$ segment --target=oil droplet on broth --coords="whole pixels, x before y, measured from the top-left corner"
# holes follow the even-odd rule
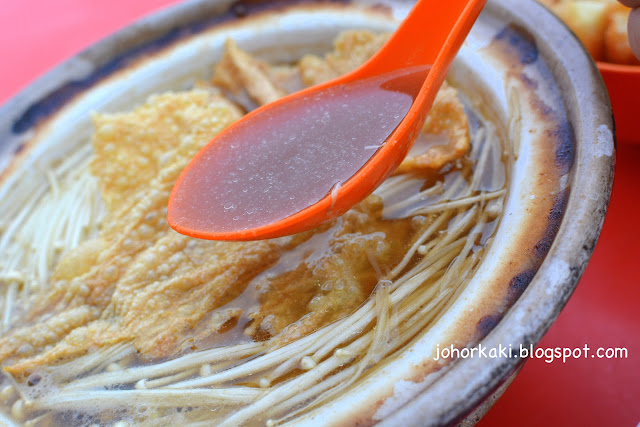
[[[268,110],[235,127],[211,144],[191,166],[174,191],[170,215],[181,226],[192,230],[208,232],[231,232],[255,228],[276,222],[303,210],[330,194],[336,183],[344,183],[356,173],[378,150],[408,112],[428,72],[428,67],[415,67],[364,80],[360,82],[334,87]]]

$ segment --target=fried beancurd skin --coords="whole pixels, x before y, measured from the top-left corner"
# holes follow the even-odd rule
[[[365,31],[345,31],[336,38],[333,51],[327,54],[322,58],[315,55],[306,55],[302,57],[298,64],[303,82],[306,86],[310,86],[322,83],[349,72],[363,64],[371,57],[382,47],[389,37],[388,33],[377,34]]]
[[[120,343],[133,343],[141,360],[159,360],[210,346],[213,338],[237,324],[243,339],[260,341],[272,338],[272,346],[281,346],[306,335],[356,310],[369,296],[384,273],[394,268],[412,243],[430,223],[403,219],[385,220],[381,200],[373,194],[339,218],[310,231],[278,239],[250,242],[217,242],[194,239],[174,232],[165,221],[169,194],[182,170],[196,153],[218,133],[242,116],[242,109],[220,92],[244,93],[259,105],[288,93],[293,85],[310,84],[349,71],[363,62],[383,44],[387,36],[350,31],[337,38],[335,50],[323,58],[306,55],[297,65],[271,66],[240,50],[231,40],[226,43],[224,56],[213,76],[218,88],[201,83],[194,90],[151,96],[146,103],[122,114],[94,114],[92,174],[97,178],[107,212],[97,237],[62,255],[50,278],[50,286],[28,303],[23,326],[12,329],[0,338],[0,363],[20,381],[39,368],[63,363],[104,347]],[[398,171],[418,173],[437,169],[463,156],[469,149],[468,123],[455,89],[445,84],[438,95],[422,132],[447,136],[448,143],[406,160]],[[248,295],[256,301],[254,306],[244,306],[241,300]]]
[[[438,93],[431,109],[422,128],[422,135],[444,135],[447,143],[431,146],[423,154],[406,157],[394,174],[411,172],[420,173],[435,171],[452,162],[463,157],[471,148],[468,119],[463,106],[457,96],[458,91],[445,82]]]
[[[334,222],[327,231],[317,234],[298,248],[302,254],[302,262],[283,259],[270,271],[258,278],[255,283],[260,305],[259,309],[248,314],[253,321],[245,331],[247,335],[266,337],[276,336],[276,346],[287,344],[316,330],[319,324],[327,324],[354,310],[363,303],[373,290],[379,279],[377,269],[389,269],[399,262],[403,250],[416,232],[415,223],[410,220],[385,221],[382,216],[383,205],[377,196],[371,196]]]
[[[96,154],[91,169],[98,178],[108,212],[97,239],[86,242],[76,249],[64,255],[50,278],[51,286],[43,293],[35,295],[28,308],[26,325],[12,330],[0,339],[0,361],[24,361],[6,369],[17,375],[39,365],[54,364],[84,354],[93,348],[110,343],[132,339],[131,333],[121,327],[124,319],[117,316],[118,286],[124,277],[139,264],[144,271],[148,266],[143,254],[164,238],[182,239],[175,232],[171,231],[166,221],[166,208],[170,191],[182,170],[194,154],[209,141],[210,137],[240,117],[240,112],[233,104],[210,91],[196,90],[182,93],[171,93],[151,97],[146,104],[129,113],[94,116],[96,131],[92,140]],[[119,175],[140,164],[146,164],[148,169],[141,171],[138,177],[126,182],[117,180]],[[93,321],[100,322],[101,317],[109,320],[83,330],[84,337],[79,343],[77,329],[86,327]],[[167,136],[164,150],[149,127]],[[173,250],[177,252],[182,249],[178,243]],[[99,158],[106,152],[107,161]],[[138,161],[146,155],[147,162]],[[104,133],[105,126],[113,130]],[[126,194],[126,198],[115,195]]]
[[[225,43],[223,59],[216,65],[211,82],[215,85],[227,91],[234,97],[247,96],[257,105],[263,105],[279,99],[288,93],[287,89],[295,90],[299,88],[297,82],[296,68],[284,66],[274,67],[253,57],[248,53],[240,49],[232,39],[228,39]]]

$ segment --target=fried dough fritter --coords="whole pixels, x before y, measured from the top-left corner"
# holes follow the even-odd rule
[[[611,12],[608,19],[608,24],[605,30],[604,39],[605,50],[603,60],[612,63],[621,64],[640,65],[640,61],[635,56],[631,48],[628,36],[627,26],[630,10],[619,3]]]
[[[593,58],[597,61],[605,61],[618,64],[639,65],[640,61],[634,56],[629,43],[627,32],[627,24],[630,8],[623,5],[616,0],[538,0],[553,11],[560,19],[567,24],[585,46]]]
[[[273,338],[276,346],[293,341],[353,311],[368,298],[379,278],[377,271],[390,269],[398,263],[407,247],[428,222],[383,219],[382,204],[377,196],[371,196],[341,217],[314,230],[281,239],[236,243],[198,240],[175,233],[166,223],[166,210],[169,194],[180,172],[197,151],[226,126],[241,117],[241,110],[213,88],[202,86],[190,91],[152,96],[147,103],[127,113],[94,115],[94,152],[90,172],[97,178],[108,211],[98,237],[63,255],[51,277],[48,291],[35,295],[27,308],[26,321],[0,338],[0,361],[11,374],[21,380],[37,369],[74,359],[98,348],[122,342],[132,342],[144,359],[165,358],[206,346],[209,338],[245,318],[244,334],[256,340]],[[224,59],[217,68],[214,80],[226,91],[244,91],[260,104],[286,93],[283,83],[321,77],[303,64],[317,59],[303,59],[297,67],[273,67],[254,59],[228,41]],[[454,88],[444,86],[424,127],[430,133],[447,134],[450,144],[404,162],[401,171],[435,170],[465,154],[469,147],[467,118]],[[333,72],[345,72],[367,59],[386,38],[363,32],[350,32],[338,38],[335,52],[325,57]],[[243,293],[254,295],[257,306],[243,307],[237,299]]]

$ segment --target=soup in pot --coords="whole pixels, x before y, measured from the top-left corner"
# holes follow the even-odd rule
[[[460,295],[487,250],[501,215],[506,188],[505,146],[487,119],[466,105],[463,96],[447,82],[442,86],[415,146],[399,168],[374,193],[340,217],[313,230],[279,239],[249,242],[218,242],[194,239],[172,231],[165,220],[169,193],[184,166],[212,137],[248,111],[302,87],[320,83],[358,67],[382,45],[388,35],[348,30],[336,39],[334,50],[323,56],[307,55],[294,64],[270,64],[260,61],[228,40],[223,58],[212,71],[212,77],[189,90],[156,94],[130,111],[94,114],[92,139],[58,163],[46,166],[50,184],[14,206],[10,195],[0,201],[14,211],[0,238],[0,293],[2,313],[0,320],[0,421],[41,425],[166,425],[170,424],[275,425],[310,412],[358,384],[432,325]]]

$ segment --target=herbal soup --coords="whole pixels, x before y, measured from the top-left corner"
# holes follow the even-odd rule
[[[334,50],[323,57],[307,55],[294,65],[273,65],[258,61],[228,40],[223,58],[213,71],[213,77],[190,90],[155,95],[131,111],[94,115],[94,132],[87,144],[47,170],[51,182],[24,203],[13,203],[11,190],[1,202],[14,219],[1,234],[0,341],[0,421],[41,425],[183,425],[272,425],[294,419],[340,396],[430,327],[463,290],[487,249],[501,213],[506,181],[502,145],[489,122],[464,106],[459,93],[445,82],[414,148],[394,174],[368,198],[337,219],[309,232],[272,240],[239,243],[198,240],[175,233],[166,223],[166,206],[173,183],[194,154],[215,135],[250,109],[302,87],[325,81],[360,65],[381,46],[387,36],[352,30],[339,35]]]

